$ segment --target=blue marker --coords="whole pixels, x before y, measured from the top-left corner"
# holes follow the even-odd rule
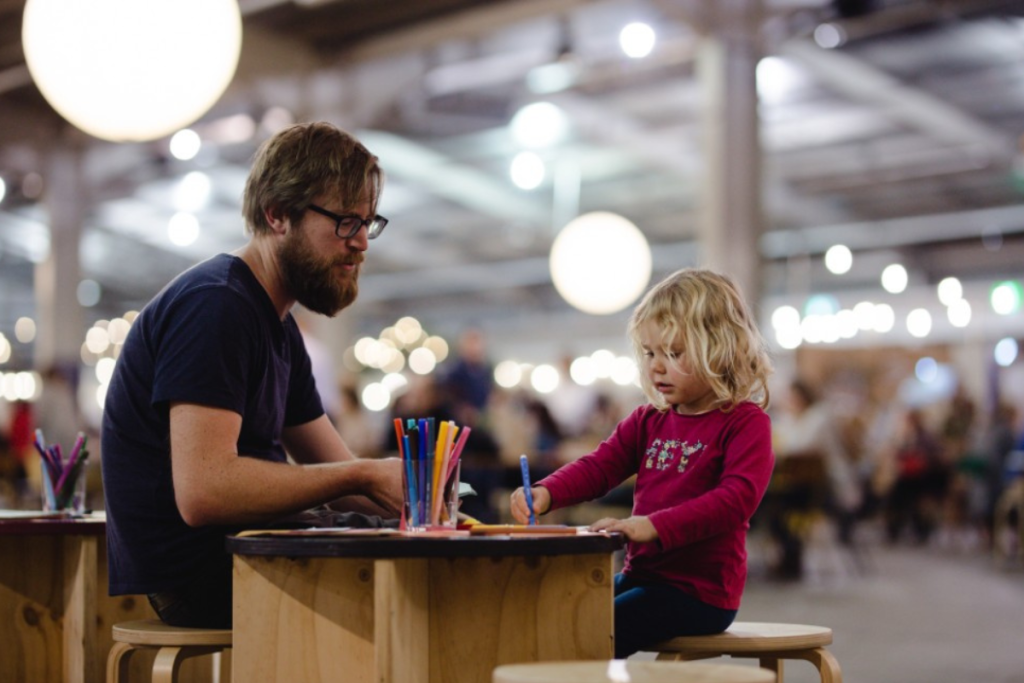
[[[530,516],[528,521],[532,525],[536,525],[536,519],[533,507],[533,502],[528,463],[527,456],[524,454],[520,456],[520,464],[525,497]]]

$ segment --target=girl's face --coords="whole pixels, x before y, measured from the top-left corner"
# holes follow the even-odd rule
[[[718,401],[707,382],[691,372],[690,364],[680,341],[676,340],[667,346],[662,341],[661,330],[657,324],[649,320],[639,327],[639,334],[643,355],[643,370],[654,388],[675,411],[681,414],[699,414],[712,409]]]

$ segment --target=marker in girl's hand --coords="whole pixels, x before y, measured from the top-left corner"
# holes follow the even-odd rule
[[[523,485],[525,498],[529,512],[529,524],[534,525],[537,523],[535,514],[530,480],[528,460],[526,454],[520,455],[520,462]]]

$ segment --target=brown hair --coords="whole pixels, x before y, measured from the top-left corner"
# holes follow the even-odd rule
[[[343,210],[349,210],[365,199],[370,202],[372,216],[376,213],[383,182],[383,173],[378,164],[378,159],[351,135],[326,122],[295,124],[284,129],[263,143],[256,152],[244,192],[242,212],[246,222],[246,229],[255,235],[271,230],[264,214],[265,209],[275,207],[282,212],[294,223],[316,198],[326,194],[337,194],[343,202]]]
[[[718,399],[728,411],[739,402],[752,400],[763,408],[767,406],[769,398],[767,383],[772,367],[767,347],[735,283],[728,277],[705,269],[689,268],[677,271],[653,287],[636,307],[629,321],[628,332],[638,363],[642,365],[643,349],[640,340],[640,327],[651,320],[661,331],[662,341],[668,346],[677,341],[683,345],[692,372],[706,380]],[[656,391],[645,374],[641,372],[641,385],[649,401],[661,410],[667,409],[663,396]]]

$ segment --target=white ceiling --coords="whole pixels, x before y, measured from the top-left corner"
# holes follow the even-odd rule
[[[639,226],[653,246],[655,277],[701,259],[695,236],[701,179],[701,92],[693,63],[706,3],[677,0],[517,0],[513,2],[394,0],[385,8],[369,0],[242,0],[245,36],[239,73],[221,101],[194,127],[207,141],[199,158],[185,163],[169,157],[166,142],[114,145],[78,135],[49,111],[26,74],[12,22],[19,18],[23,2],[0,0],[0,172],[12,189],[0,209],[0,328],[9,338],[16,318],[34,315],[33,268],[49,246],[48,214],[63,198],[46,195],[40,203],[19,196],[19,182],[30,172],[46,176],[69,147],[83,150],[82,275],[101,283],[103,298],[84,323],[139,308],[171,277],[202,258],[244,243],[239,199],[251,153],[267,132],[230,144],[215,144],[231,117],[246,116],[258,123],[274,108],[285,108],[298,120],[327,119],[353,131],[379,156],[389,177],[380,211],[392,221],[369,253],[359,300],[345,320],[344,337],[375,331],[404,314],[416,314],[428,329],[450,336],[467,324],[483,325],[497,348],[591,350],[604,340],[623,338],[623,314],[596,318],[573,312],[552,289],[546,257],[556,230],[578,211],[614,210]],[[874,2],[875,11],[859,17],[841,17],[832,2],[768,1],[760,35],[770,65],[760,108],[766,233],[758,245],[766,263],[762,301],[799,303],[811,292],[828,291],[843,299],[887,300],[899,311],[926,304],[942,315],[932,287],[946,275],[960,276],[981,299],[995,278],[1020,277],[1024,260],[1024,180],[1021,150],[1024,131],[1024,2]],[[542,153],[556,177],[579,177],[578,200],[548,180],[536,191],[520,191],[508,181],[507,166],[518,150],[506,124],[519,106],[541,98],[555,103],[569,115],[570,139]],[[197,212],[202,236],[186,249],[171,245],[165,229],[183,176],[199,169],[213,181],[210,202]],[[526,86],[529,70],[553,61],[566,49],[580,68],[574,87],[542,98]],[[617,32],[634,19],[648,21],[659,34],[654,54],[631,61],[617,47]],[[877,286],[881,268],[897,259],[912,273],[907,295],[887,295]],[[829,275],[820,261],[824,250],[839,241],[854,249],[855,268],[844,276]],[[849,39],[840,49],[826,50],[814,43],[813,30],[825,21],[841,27]],[[1007,323],[979,315],[978,324],[1003,333]],[[962,333],[938,321],[936,329],[950,338]]]

